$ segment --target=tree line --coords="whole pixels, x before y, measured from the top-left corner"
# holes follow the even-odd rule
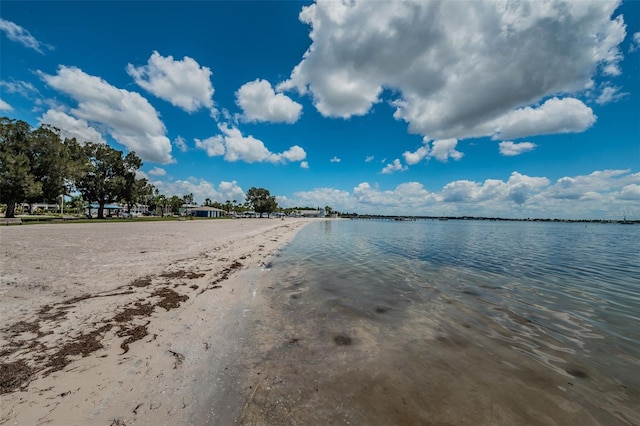
[[[30,211],[33,203],[54,201],[59,197],[75,192],[80,193],[85,201],[99,203],[98,217],[102,219],[104,206],[108,203],[120,202],[131,206],[153,192],[153,187],[146,179],[137,177],[136,172],[142,165],[141,159],[133,152],[125,154],[105,144],[89,142],[81,144],[74,138],[61,138],[59,129],[44,124],[35,129],[23,121],[0,117],[0,203],[6,204],[5,218],[15,217],[15,207],[17,203],[29,203]]]
[[[55,202],[59,197],[76,193],[81,194],[72,197],[70,204],[78,210],[84,208],[86,202],[98,203],[98,218],[103,218],[105,205],[116,202],[126,206],[128,212],[135,204],[145,204],[153,211],[161,215],[179,212],[183,205],[194,205],[194,194],[165,196],[146,179],[136,176],[143,163],[134,151],[125,154],[103,143],[86,142],[81,144],[74,138],[62,138],[59,129],[46,124],[34,129],[26,122],[0,116],[0,204],[6,204],[5,218],[15,217],[15,206],[19,203],[27,203],[31,214],[33,203]],[[279,211],[288,214],[301,208],[282,209],[267,189],[251,187],[247,192],[244,203],[240,204],[235,200],[223,203],[206,198],[205,205],[222,209],[228,212],[244,212],[252,210],[259,214]],[[309,211],[313,208],[302,208]],[[331,212],[329,207],[324,209]]]

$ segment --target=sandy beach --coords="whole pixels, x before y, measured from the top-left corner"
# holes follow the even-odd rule
[[[249,219],[237,220],[124,223],[57,224],[0,227],[0,424],[79,424],[127,425],[138,424],[231,424],[236,420],[248,391],[237,361],[248,343],[249,330],[261,311],[261,274],[269,273],[269,259],[309,221],[304,219]]]

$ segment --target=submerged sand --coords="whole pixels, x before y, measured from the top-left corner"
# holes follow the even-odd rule
[[[249,219],[235,220],[123,223],[58,224],[0,227],[0,424],[119,424],[231,424],[237,420],[247,392],[238,360],[248,342],[253,322],[261,308],[261,274],[268,273],[268,259],[310,220],[303,219]]]

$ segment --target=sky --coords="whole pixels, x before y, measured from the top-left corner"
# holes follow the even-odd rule
[[[145,162],[139,173],[166,195],[194,194],[196,202],[234,200],[241,202],[250,187],[266,187],[282,206],[332,207],[335,211],[374,214],[480,216],[536,218],[640,219],[640,2],[599,0],[551,1],[370,0],[320,1],[218,1],[44,2],[8,0],[0,5],[0,116],[59,127],[62,136],[108,144],[124,152],[134,151]]]

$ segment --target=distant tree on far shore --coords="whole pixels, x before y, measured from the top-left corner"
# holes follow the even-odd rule
[[[246,194],[246,200],[248,204],[252,206],[255,212],[260,214],[265,213],[270,214],[277,210],[278,206],[275,196],[272,196],[268,190],[263,188],[259,188],[251,187]]]

